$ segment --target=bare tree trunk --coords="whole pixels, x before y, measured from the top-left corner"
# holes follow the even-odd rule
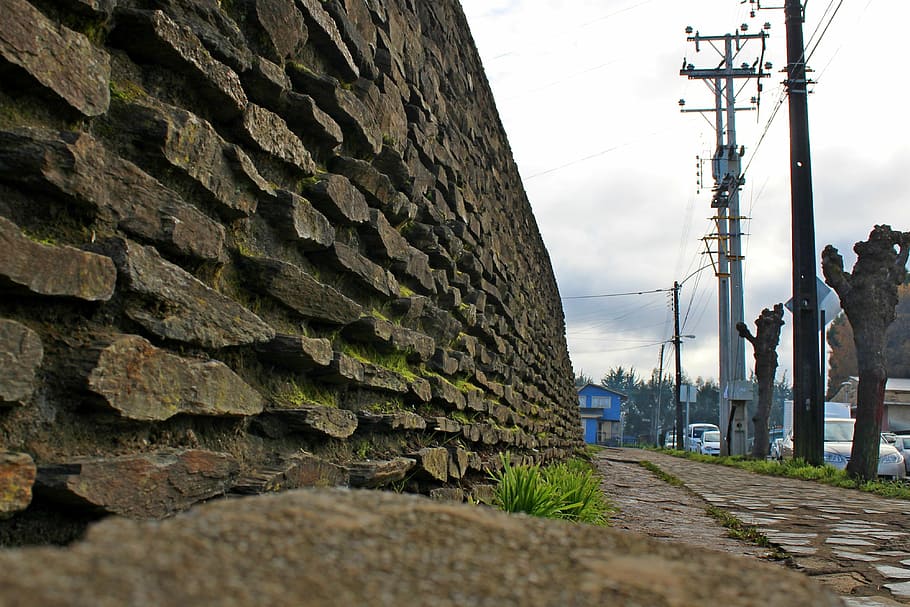
[[[777,303],[772,310],[765,308],[755,322],[757,335],[752,335],[745,323],[737,323],[736,328],[740,336],[752,344],[755,358],[755,373],[758,385],[758,400],[756,413],[752,420],[754,428],[754,438],[752,452],[752,457],[763,459],[767,457],[769,448],[769,433],[768,422],[772,405],[774,382],[778,361],[776,350],[779,343],[780,332],[783,324],[783,304]]]
[[[874,226],[867,242],[858,242],[854,247],[857,257],[852,273],[844,272],[843,259],[835,248],[830,245],[826,246],[822,254],[822,268],[827,284],[837,292],[842,306],[853,329],[859,373],[859,383],[857,391],[857,413],[851,457],[847,470],[850,475],[865,480],[876,479],[881,440],[880,436],[884,405],[884,389],[887,378],[884,357],[885,332],[894,319],[898,301],[897,287],[904,281],[910,245],[910,233],[894,231],[888,225]]]

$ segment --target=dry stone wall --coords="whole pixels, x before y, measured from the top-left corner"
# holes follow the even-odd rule
[[[257,493],[314,485],[389,487],[458,499],[488,492],[486,471],[504,450],[532,462],[564,457],[581,443],[560,301],[549,261],[524,192],[462,10],[455,0],[0,0],[0,518],[0,542],[64,540],[87,519],[108,513],[144,518],[163,517],[215,496]]]

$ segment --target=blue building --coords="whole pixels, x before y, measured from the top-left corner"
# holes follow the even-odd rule
[[[626,395],[604,387],[590,383],[577,389],[580,409],[580,413],[585,442],[591,444],[619,444],[621,437],[621,403],[627,399]]]

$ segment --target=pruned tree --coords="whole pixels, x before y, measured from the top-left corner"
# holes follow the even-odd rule
[[[754,428],[753,457],[764,459],[769,453],[769,429],[768,422],[772,406],[774,390],[774,381],[778,364],[777,350],[783,319],[783,304],[777,303],[772,310],[765,308],[755,322],[757,333],[753,336],[746,324],[741,322],[737,323],[736,328],[740,336],[750,342],[753,347],[755,363],[755,375],[758,386],[758,401],[755,415],[752,419]]]
[[[887,377],[884,354],[886,329],[893,322],[898,301],[898,287],[904,280],[907,273],[906,266],[910,249],[910,232],[893,231],[888,225],[875,226],[866,242],[857,242],[854,247],[857,257],[852,273],[845,272],[843,258],[833,246],[827,245],[822,253],[822,268],[826,283],[834,289],[853,330],[858,366],[857,413],[851,457],[846,469],[850,475],[865,480],[876,478],[883,410],[884,390]]]

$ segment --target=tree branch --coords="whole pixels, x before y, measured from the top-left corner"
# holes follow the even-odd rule
[[[742,322],[738,322],[736,325],[736,329],[740,336],[750,342],[754,347],[756,342],[755,341],[756,338],[752,335],[749,329],[746,324]]]
[[[822,252],[822,270],[825,278],[825,282],[835,290],[842,302],[847,297],[851,289],[850,276],[843,271],[844,265],[843,258],[839,253],[837,249],[831,245],[827,245]]]

